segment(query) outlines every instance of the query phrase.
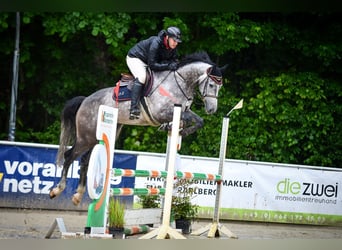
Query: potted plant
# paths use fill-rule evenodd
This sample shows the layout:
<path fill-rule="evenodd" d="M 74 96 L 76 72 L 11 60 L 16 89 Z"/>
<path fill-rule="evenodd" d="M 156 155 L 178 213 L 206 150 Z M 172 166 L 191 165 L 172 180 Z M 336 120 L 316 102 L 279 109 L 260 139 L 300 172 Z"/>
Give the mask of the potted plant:
<path fill-rule="evenodd" d="M 108 228 L 109 234 L 111 234 L 116 238 L 123 238 L 124 234 L 124 226 L 125 222 L 124 217 L 125 207 L 123 203 L 121 202 L 119 198 L 111 197 L 110 196 L 108 207 Z"/>
<path fill-rule="evenodd" d="M 181 229 L 183 234 L 187 234 L 191 233 L 191 225 L 193 221 L 197 218 L 198 210 L 198 205 L 192 204 L 191 200 L 194 193 L 194 189 L 188 187 L 194 182 L 187 180 L 179 180 L 175 185 L 178 191 L 177 194 L 172 197 L 171 211 L 171 215 L 175 219 L 176 228 Z"/>

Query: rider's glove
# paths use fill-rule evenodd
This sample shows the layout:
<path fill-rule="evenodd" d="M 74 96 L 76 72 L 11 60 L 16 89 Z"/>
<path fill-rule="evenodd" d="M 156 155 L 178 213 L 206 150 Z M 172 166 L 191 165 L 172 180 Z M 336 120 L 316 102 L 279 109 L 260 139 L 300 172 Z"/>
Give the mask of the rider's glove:
<path fill-rule="evenodd" d="M 174 71 L 177 70 L 178 66 L 178 63 L 176 62 L 171 62 L 168 66 L 170 70 Z"/>

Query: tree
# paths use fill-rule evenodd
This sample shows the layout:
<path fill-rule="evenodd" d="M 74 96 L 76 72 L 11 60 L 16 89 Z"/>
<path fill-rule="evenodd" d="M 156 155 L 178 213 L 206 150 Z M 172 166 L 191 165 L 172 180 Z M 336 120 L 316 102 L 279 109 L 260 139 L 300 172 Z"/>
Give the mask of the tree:
<path fill-rule="evenodd" d="M 218 157 L 222 118 L 240 99 L 244 97 L 244 109 L 234 111 L 230 124 L 228 158 L 338 167 L 342 159 L 341 149 L 341 97 L 342 93 L 340 60 L 342 48 L 342 32 L 341 17 L 336 13 L 225 13 L 221 12 L 195 13 L 95 13 L 88 12 L 42 13 L 24 12 L 22 18 L 20 69 L 17 111 L 17 141 L 23 141 L 58 144 L 59 130 L 59 115 L 66 100 L 78 95 L 89 95 L 99 88 L 115 85 L 120 73 L 128 71 L 124 59 L 129 48 L 138 41 L 158 33 L 160 29 L 173 25 L 179 26 L 183 33 L 183 42 L 179 47 L 180 56 L 204 49 L 218 65 L 229 64 L 219 99 L 219 108 L 215 115 L 209 116 L 204 113 L 202 101 L 196 96 L 192 109 L 204 118 L 205 127 L 183 140 L 181 154 Z M 0 88 L 0 115 L 8 120 L 8 113 L 15 20 L 15 13 L 0 13 L 0 62 L 0 80 L 5 83 Z M 116 146 L 121 149 L 157 152 L 165 152 L 166 146 L 165 134 L 152 127 L 142 127 L 126 126 Z M 0 134 L 2 138 L 7 138 L 7 123 L 1 123 Z"/>

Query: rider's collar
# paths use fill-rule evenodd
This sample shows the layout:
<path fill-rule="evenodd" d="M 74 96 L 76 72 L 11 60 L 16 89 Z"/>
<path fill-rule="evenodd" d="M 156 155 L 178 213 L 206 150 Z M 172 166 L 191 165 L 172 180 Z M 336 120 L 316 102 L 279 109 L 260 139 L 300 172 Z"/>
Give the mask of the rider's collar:
<path fill-rule="evenodd" d="M 168 50 L 172 48 L 169 47 L 169 45 L 168 41 L 167 36 L 164 36 L 163 42 L 167 50 L 168 48 Z"/>

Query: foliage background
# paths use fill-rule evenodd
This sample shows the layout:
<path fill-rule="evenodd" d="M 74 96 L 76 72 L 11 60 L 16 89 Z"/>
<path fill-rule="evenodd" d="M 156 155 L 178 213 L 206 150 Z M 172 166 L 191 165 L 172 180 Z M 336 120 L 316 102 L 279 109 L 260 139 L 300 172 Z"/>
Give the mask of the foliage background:
<path fill-rule="evenodd" d="M 196 12 L 192 13 L 176 12 L 147 13 L 142 12 L 21 12 L 19 83 L 15 141 L 57 144 L 59 139 L 60 113 L 66 100 L 78 95 L 88 95 L 101 88 L 114 85 L 122 72 L 126 72 L 125 57 L 128 50 L 135 42 L 156 34 L 168 25 L 176 25 L 182 30 L 184 42 L 179 46 L 180 56 L 204 49 L 218 65 L 229 64 L 219 99 L 219 109 L 215 115 L 205 115 L 201 101 L 197 98 L 191 108 L 205 119 L 205 127 L 187 138 L 183 138 L 181 154 L 212 157 L 218 157 L 220 141 L 222 117 L 243 97 L 244 109 L 233 111 L 230 122 L 227 158 L 336 167 L 341 167 L 342 157 L 341 97 L 342 93 L 341 74 L 342 29 L 341 14 L 332 12 L 292 12 L 288 13 L 268 12 Z M 0 117 L 0 140 L 7 140 L 15 35 L 15 12 L 0 12 Z M 158 152 L 164 153 L 166 148 L 166 135 L 155 128 L 126 126 L 117 144 L 118 149 Z"/>

